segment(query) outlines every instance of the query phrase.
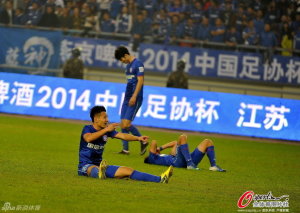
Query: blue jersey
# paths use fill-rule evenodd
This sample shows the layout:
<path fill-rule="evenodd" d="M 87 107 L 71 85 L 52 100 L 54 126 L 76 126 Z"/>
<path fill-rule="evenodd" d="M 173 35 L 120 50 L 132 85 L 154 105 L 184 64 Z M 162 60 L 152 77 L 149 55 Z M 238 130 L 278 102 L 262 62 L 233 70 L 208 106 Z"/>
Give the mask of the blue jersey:
<path fill-rule="evenodd" d="M 167 166 L 173 165 L 174 161 L 176 158 L 176 157 L 172 155 L 158 154 L 154 154 L 150 152 L 149 157 L 148 159 L 150 164 L 162 165 Z"/>
<path fill-rule="evenodd" d="M 125 100 L 129 100 L 132 96 L 136 88 L 138 81 L 137 77 L 140 76 L 144 76 L 144 66 L 141 61 L 135 58 L 131 63 L 126 66 L 126 71 L 127 83 L 125 95 Z M 137 99 L 142 98 L 143 96 L 143 85 L 137 97 Z"/>
<path fill-rule="evenodd" d="M 83 135 L 87 133 L 94 133 L 98 131 L 91 125 L 85 125 L 83 129 L 81 135 L 80 145 L 79 152 L 79 163 L 78 168 L 80 168 L 84 165 L 86 164 L 90 164 L 99 165 L 102 160 L 102 156 L 104 149 L 104 147 L 107 141 L 108 137 L 114 137 L 118 132 L 116 131 L 108 132 L 99 138 L 89 143 L 84 140 Z"/>

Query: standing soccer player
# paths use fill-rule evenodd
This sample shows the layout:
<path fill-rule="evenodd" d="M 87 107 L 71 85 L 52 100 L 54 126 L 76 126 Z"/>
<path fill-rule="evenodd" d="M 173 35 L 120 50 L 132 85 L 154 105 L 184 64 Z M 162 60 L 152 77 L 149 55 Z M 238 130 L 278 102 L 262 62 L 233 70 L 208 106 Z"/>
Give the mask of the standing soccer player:
<path fill-rule="evenodd" d="M 127 78 L 127 84 L 125 94 L 121 111 L 121 125 L 122 133 L 127 133 L 131 132 L 134 136 L 141 136 L 141 135 L 137 128 L 134 126 L 132 124 L 137 112 L 142 104 L 143 98 L 144 73 L 144 66 L 142 62 L 129 53 L 128 49 L 123 46 L 119 46 L 115 51 L 115 58 L 125 64 L 127 64 L 125 73 Z M 123 140 L 123 150 L 119 154 L 129 154 L 129 150 L 128 141 Z M 141 150 L 140 154 L 143 155 L 146 151 L 147 145 L 149 144 L 141 142 Z"/>

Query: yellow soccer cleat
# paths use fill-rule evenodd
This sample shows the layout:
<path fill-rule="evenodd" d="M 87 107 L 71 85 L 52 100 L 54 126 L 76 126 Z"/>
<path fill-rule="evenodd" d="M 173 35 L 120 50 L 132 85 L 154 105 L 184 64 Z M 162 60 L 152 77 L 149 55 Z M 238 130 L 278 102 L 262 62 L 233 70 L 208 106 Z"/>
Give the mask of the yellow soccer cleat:
<path fill-rule="evenodd" d="M 169 180 L 173 173 L 173 166 L 170 166 L 165 172 L 161 174 L 161 181 L 159 182 L 164 183 L 168 183 Z"/>
<path fill-rule="evenodd" d="M 99 167 L 99 174 L 98 172 L 99 179 L 106 179 L 106 175 L 105 172 L 106 174 L 106 169 L 108 165 L 107 164 L 106 160 L 102 160 Z"/>

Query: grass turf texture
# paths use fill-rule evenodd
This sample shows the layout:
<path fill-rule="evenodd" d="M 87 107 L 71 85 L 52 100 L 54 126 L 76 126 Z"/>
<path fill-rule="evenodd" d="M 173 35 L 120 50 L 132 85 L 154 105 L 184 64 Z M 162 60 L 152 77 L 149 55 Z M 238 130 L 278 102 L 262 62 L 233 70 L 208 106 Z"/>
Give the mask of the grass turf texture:
<path fill-rule="evenodd" d="M 52 120 L 42 120 L 0 115 L 0 205 L 0 209 L 5 202 L 10 202 L 12 206 L 23 205 L 41 205 L 41 212 L 180 212 L 237 212 L 238 208 L 236 203 L 241 195 L 248 190 L 252 190 L 258 194 L 266 194 L 271 190 L 274 196 L 290 195 L 290 212 L 300 212 L 299 193 L 299 160 L 300 146 L 291 144 L 267 143 L 212 137 L 215 144 L 218 164 L 227 169 L 228 173 L 208 172 L 209 162 L 206 156 L 199 165 L 202 171 L 193 171 L 175 168 L 173 176 L 168 184 L 163 184 L 125 180 L 110 179 L 102 180 L 77 176 L 77 170 L 79 138 L 83 124 Z M 139 142 L 130 142 L 131 156 L 118 155 L 114 153 L 121 150 L 121 141 L 114 139 L 109 139 L 104 155 L 109 164 L 129 166 L 144 172 L 160 175 L 167 167 L 144 164 L 143 157 L 139 156 Z M 160 143 L 174 140 L 179 134 L 154 130 L 142 130 L 144 135 L 149 135 Z M 188 139 L 191 151 L 205 137 L 198 135 L 190 135 Z"/>

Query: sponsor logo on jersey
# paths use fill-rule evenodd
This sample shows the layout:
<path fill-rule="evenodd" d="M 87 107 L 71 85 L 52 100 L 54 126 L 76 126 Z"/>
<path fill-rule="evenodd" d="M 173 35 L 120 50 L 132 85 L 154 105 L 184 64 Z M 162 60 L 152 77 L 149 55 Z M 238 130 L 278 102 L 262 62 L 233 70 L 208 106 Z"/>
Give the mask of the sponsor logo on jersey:
<path fill-rule="evenodd" d="M 127 75 L 128 76 L 126 76 L 128 80 L 129 78 L 129 80 L 135 77 L 135 75 Z"/>
<path fill-rule="evenodd" d="M 95 149 L 95 150 L 104 149 L 104 146 L 91 143 L 88 143 L 87 146 L 88 148 Z"/>
<path fill-rule="evenodd" d="M 139 68 L 139 72 L 144 72 L 144 67 L 139 67 L 138 70 Z"/>

